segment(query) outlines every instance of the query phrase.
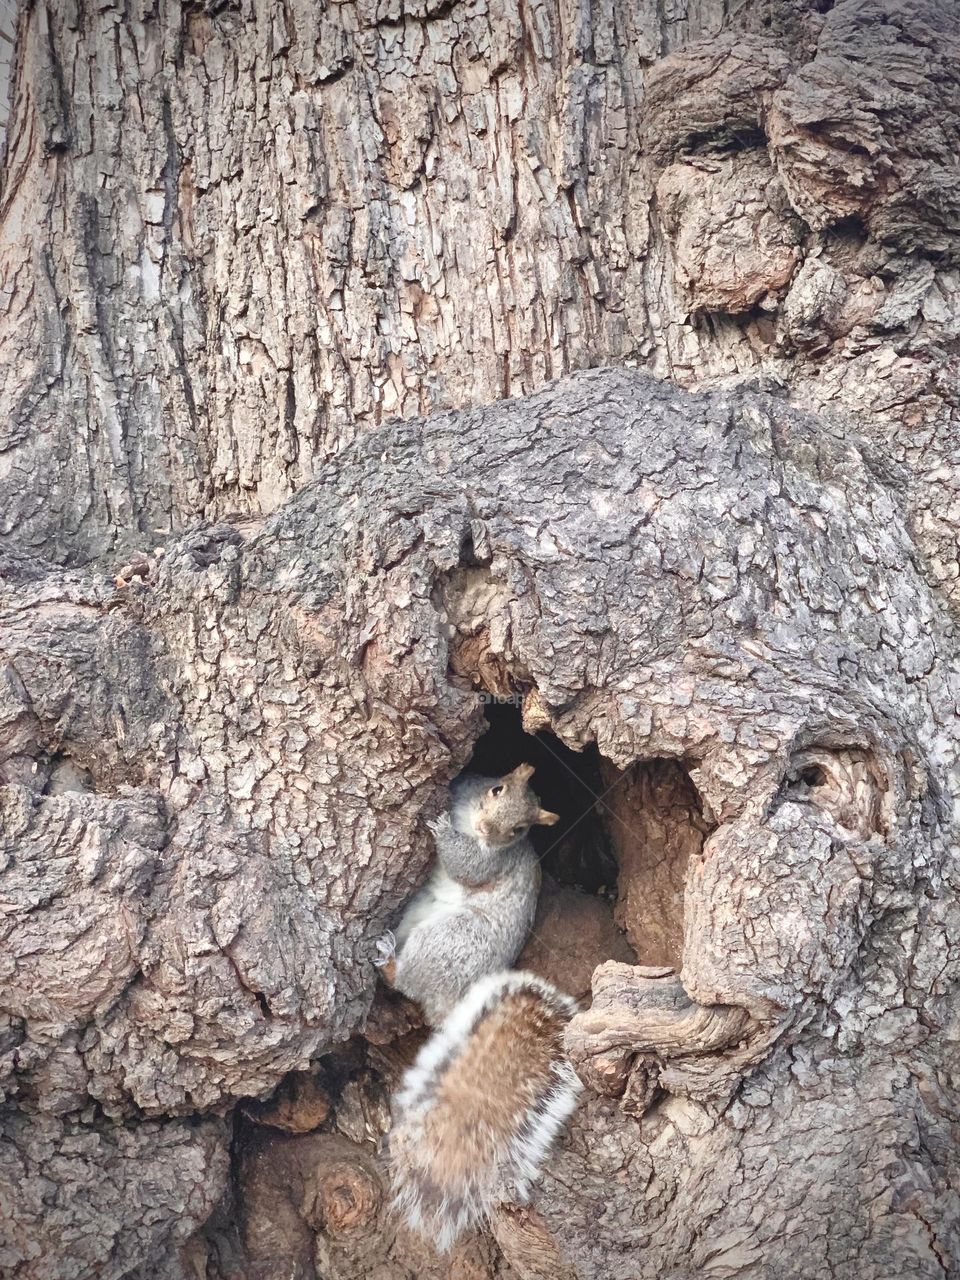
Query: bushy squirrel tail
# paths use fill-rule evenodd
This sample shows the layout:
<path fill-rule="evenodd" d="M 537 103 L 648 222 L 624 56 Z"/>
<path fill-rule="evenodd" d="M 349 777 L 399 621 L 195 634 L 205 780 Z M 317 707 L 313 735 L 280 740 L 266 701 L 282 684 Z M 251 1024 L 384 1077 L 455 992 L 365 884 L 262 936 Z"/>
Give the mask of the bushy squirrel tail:
<path fill-rule="evenodd" d="M 395 1122 L 389 1143 L 396 1204 L 406 1223 L 445 1252 L 462 1232 L 481 1223 L 500 1202 L 524 1203 L 561 1127 L 572 1112 L 582 1087 L 563 1050 L 563 1027 L 576 1011 L 575 1002 L 532 973 L 507 972 L 491 974 L 473 984 L 427 1041 L 406 1074 L 395 1102 Z"/>

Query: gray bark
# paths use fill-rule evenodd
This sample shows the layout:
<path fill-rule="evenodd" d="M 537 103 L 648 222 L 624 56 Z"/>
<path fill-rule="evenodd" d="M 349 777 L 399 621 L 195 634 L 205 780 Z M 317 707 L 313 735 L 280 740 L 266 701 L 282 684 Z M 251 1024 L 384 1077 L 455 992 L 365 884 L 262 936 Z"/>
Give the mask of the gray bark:
<path fill-rule="evenodd" d="M 955 381 L 960 90 L 953 5 L 848 0 L 822 14 L 802 3 L 654 5 L 368 4 L 179 7 L 27 7 L 21 15 L 2 201 L 0 665 L 0 1269 L 14 1277 L 476 1277 L 939 1277 L 960 1275 L 956 984 L 960 939 L 956 854 L 958 489 Z M 378 1150 L 389 1127 L 389 1093 L 419 1036 L 415 1011 L 377 991 L 373 942 L 427 870 L 443 787 L 471 758 L 491 695 L 516 698 L 526 728 L 599 760 L 597 822 L 617 868 L 616 900 L 552 883 L 523 961 L 585 1000 L 567 1042 L 588 1092 L 536 1196 L 443 1261 L 396 1227 Z M 586 860 L 584 827 L 565 838 Z"/>
<path fill-rule="evenodd" d="M 10 316 L 0 337 L 4 367 L 3 532 L 18 545 L 71 563 L 229 512 L 271 513 L 342 441 L 380 420 L 522 394 L 571 369 L 629 360 L 685 384 L 755 374 L 784 381 L 808 407 L 844 414 L 906 468 L 916 535 L 939 582 L 960 591 L 955 538 L 956 482 L 943 464 L 956 456 L 957 231 L 960 224 L 957 41 L 953 3 L 848 0 L 823 16 L 797 0 L 741 4 L 702 0 L 677 11 L 652 4 L 400 4 L 254 5 L 29 8 L 23 16 L 2 200 L 4 239 L 0 271 Z"/>
<path fill-rule="evenodd" d="M 897 1265 L 931 1277 L 946 1272 L 957 1247 L 951 1110 L 942 1081 L 956 1065 L 952 995 L 960 931 L 947 792 L 957 747 L 947 616 L 924 580 L 892 492 L 844 434 L 772 397 L 744 392 L 694 396 L 634 374 L 598 370 L 515 402 L 368 432 L 250 539 L 221 525 L 170 544 L 151 583 L 121 589 L 69 572 L 29 580 L 29 565 L 15 567 L 1 639 L 9 662 L 5 740 L 18 780 L 4 791 L 12 1030 L 11 1087 L 24 1113 L 71 1115 L 93 1097 L 107 1126 L 223 1111 L 309 1065 L 363 1028 L 375 987 L 372 943 L 431 858 L 426 822 L 480 730 L 482 703 L 463 677 L 450 677 L 451 652 L 481 634 L 522 695 L 526 714 L 574 748 L 594 742 L 611 766 L 629 772 L 648 759 L 684 759 L 702 804 L 698 847 L 666 837 L 659 858 L 689 857 L 682 908 L 682 992 L 669 970 L 605 965 L 594 976 L 595 1004 L 571 1025 L 571 1052 L 593 1090 L 535 1205 L 543 1229 L 578 1275 L 695 1274 L 705 1267 L 812 1276 L 838 1266 L 878 1278 Z M 312 1168 L 332 1141 L 294 1136 L 270 1142 L 251 1168 L 244 1240 L 261 1269 L 259 1214 L 274 1222 L 272 1185 L 294 1197 L 304 1275 L 332 1246 L 323 1221 L 296 1196 L 282 1160 Z M 385 1096 L 398 1067 L 388 1028 L 372 1034 L 387 1055 L 340 1074 L 330 1128 L 357 1142 L 386 1132 Z M 330 1274 L 349 1275 L 375 1252 L 390 1274 L 405 1274 L 402 1249 L 371 1206 Z M 353 1200 L 380 1203 L 375 1157 L 357 1150 Z M 643 891 L 644 861 L 621 856 L 621 900 Z M 619 818 L 621 848 L 656 838 L 625 826 Z M 634 949 L 643 960 L 643 924 L 632 924 Z M 540 964 L 557 978 L 549 944 Z"/>

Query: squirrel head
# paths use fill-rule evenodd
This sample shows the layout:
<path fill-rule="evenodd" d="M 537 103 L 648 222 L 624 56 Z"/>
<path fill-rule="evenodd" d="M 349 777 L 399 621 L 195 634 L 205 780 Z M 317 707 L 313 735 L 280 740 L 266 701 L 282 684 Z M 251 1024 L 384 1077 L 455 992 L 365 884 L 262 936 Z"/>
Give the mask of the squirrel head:
<path fill-rule="evenodd" d="M 490 779 L 490 784 L 480 798 L 474 823 L 477 835 L 488 846 L 494 848 L 506 848 L 525 836 L 532 825 L 552 825 L 558 821 L 558 815 L 542 808 L 537 797 L 527 783 L 534 772 L 534 767 L 528 764 L 521 764 L 510 773 L 498 778 Z"/>

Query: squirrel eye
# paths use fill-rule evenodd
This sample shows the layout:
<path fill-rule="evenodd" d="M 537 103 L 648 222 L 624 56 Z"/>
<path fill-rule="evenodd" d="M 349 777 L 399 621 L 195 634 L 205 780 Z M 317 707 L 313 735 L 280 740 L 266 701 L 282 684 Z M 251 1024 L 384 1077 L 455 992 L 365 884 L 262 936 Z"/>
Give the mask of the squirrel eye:
<path fill-rule="evenodd" d="M 497 796 L 502 793 L 504 788 L 501 784 L 493 785 L 490 790 L 490 795 Z"/>
<path fill-rule="evenodd" d="M 527 829 L 525 826 L 521 825 L 514 828 L 512 834 L 517 837 L 525 833 Z"/>

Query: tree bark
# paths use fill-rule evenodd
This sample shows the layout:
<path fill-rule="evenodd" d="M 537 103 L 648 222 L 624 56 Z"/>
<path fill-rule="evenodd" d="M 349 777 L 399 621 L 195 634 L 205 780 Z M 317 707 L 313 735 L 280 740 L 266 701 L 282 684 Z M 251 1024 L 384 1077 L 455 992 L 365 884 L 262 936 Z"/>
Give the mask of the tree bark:
<path fill-rule="evenodd" d="M 0 207 L 2 409 L 0 455 L 0 1082 L 0 1269 L 17 1279 L 338 1277 L 939 1277 L 960 1275 L 956 982 L 960 945 L 956 835 L 960 482 L 955 395 L 960 208 L 960 46 L 949 1 L 658 5 L 425 3 L 53 7 L 36 1 L 21 11 Z M 421 1035 L 415 1010 L 377 990 L 372 943 L 425 873 L 443 787 L 476 754 L 533 756 L 565 807 L 535 934 L 523 960 L 584 1000 L 567 1038 L 586 1096 L 529 1209 L 512 1206 L 445 1260 L 401 1230 L 390 1212 L 381 1156 L 392 1088 Z"/>

